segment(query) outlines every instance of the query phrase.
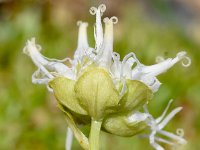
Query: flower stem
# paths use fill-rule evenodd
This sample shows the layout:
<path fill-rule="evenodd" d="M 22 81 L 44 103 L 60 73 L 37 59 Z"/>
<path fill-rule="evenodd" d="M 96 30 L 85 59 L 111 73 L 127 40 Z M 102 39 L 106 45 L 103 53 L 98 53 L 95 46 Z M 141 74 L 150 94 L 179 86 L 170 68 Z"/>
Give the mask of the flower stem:
<path fill-rule="evenodd" d="M 91 128 L 89 138 L 89 144 L 90 150 L 99 150 L 99 138 L 101 127 L 102 121 L 97 121 L 92 119 L 91 126 Z"/>

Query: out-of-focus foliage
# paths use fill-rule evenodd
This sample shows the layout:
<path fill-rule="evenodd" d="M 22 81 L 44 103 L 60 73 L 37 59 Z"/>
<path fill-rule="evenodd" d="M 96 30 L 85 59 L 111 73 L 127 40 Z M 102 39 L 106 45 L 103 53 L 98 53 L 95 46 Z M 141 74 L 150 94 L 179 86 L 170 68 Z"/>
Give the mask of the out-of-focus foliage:
<path fill-rule="evenodd" d="M 183 3 L 179 0 L 166 2 L 157 0 L 147 1 L 143 0 L 127 1 L 120 0 L 98 1 L 74 0 L 76 1 L 64 0 L 53 1 L 49 0 L 1 0 L 0 3 L 0 150 L 15 150 L 49 150 L 64 149 L 66 123 L 63 115 L 56 106 L 56 102 L 52 94 L 47 92 L 46 87 L 38 85 L 31 84 L 31 75 L 36 69 L 29 58 L 21 53 L 26 41 L 32 37 L 36 37 L 37 42 L 42 45 L 43 49 L 42 53 L 49 57 L 59 58 L 72 57 L 73 52 L 76 48 L 77 34 L 77 30 L 76 21 L 81 19 L 90 23 L 89 30 L 89 42 L 94 45 L 93 34 L 93 26 L 94 18 L 88 14 L 88 10 L 90 6 L 106 2 L 108 9 L 106 16 L 116 15 L 119 19 L 119 23 L 115 27 L 115 44 L 114 49 L 123 56 L 128 53 L 134 51 L 142 63 L 149 65 L 155 63 L 156 56 L 162 56 L 166 58 L 175 56 L 178 51 L 183 50 L 187 51 L 189 56 L 192 60 L 192 65 L 188 68 L 183 68 L 179 63 L 166 73 L 158 77 L 163 84 L 150 103 L 150 110 L 156 117 L 160 114 L 170 99 L 174 99 L 173 107 L 179 106 L 183 106 L 183 110 L 174 119 L 167 127 L 171 131 L 176 132 L 176 128 L 183 128 L 185 131 L 185 136 L 188 141 L 187 145 L 179 148 L 185 150 L 196 150 L 200 149 L 199 141 L 200 137 L 200 52 L 200 24 L 198 19 L 200 16 L 198 0 L 193 0 Z M 148 140 L 135 137 L 129 138 L 124 138 L 102 133 L 101 140 L 101 149 L 110 150 L 132 149 L 151 150 Z M 81 149 L 74 139 L 73 149 Z M 89 128 L 83 127 L 85 134 L 89 134 Z M 171 149 L 167 146 L 166 149 Z"/>

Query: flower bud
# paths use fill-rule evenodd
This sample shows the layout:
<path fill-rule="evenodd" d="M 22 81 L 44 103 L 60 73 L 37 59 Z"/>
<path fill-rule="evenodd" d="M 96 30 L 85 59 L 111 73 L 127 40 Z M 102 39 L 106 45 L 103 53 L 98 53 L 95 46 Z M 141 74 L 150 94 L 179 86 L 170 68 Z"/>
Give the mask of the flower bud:
<path fill-rule="evenodd" d="M 143 131 L 147 126 L 147 125 L 145 121 L 146 117 L 143 117 L 139 119 L 131 120 L 130 120 L 128 116 L 124 115 L 114 115 L 107 117 L 103 122 L 103 127 L 105 130 L 106 131 L 112 134 L 116 134 L 115 135 L 127 137 L 135 135 Z"/>

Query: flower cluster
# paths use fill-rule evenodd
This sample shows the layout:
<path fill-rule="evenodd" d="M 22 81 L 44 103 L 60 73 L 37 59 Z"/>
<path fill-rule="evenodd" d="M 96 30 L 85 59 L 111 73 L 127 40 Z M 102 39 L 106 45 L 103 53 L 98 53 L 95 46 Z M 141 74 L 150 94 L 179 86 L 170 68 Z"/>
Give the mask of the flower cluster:
<path fill-rule="evenodd" d="M 133 52 L 129 53 L 121 61 L 119 53 L 113 52 L 113 25 L 117 23 L 118 19 L 116 17 L 104 18 L 105 29 L 103 32 L 101 17 L 106 9 L 106 6 L 102 4 L 97 8 L 91 7 L 90 12 L 92 15 L 96 15 L 96 22 L 94 28 L 95 47 L 93 48 L 89 46 L 87 38 L 87 29 L 88 23 L 80 21 L 77 23 L 79 27 L 78 40 L 78 44 L 73 59 L 67 58 L 62 60 L 52 59 L 45 57 L 40 53 L 41 47 L 35 43 L 35 39 L 28 40 L 24 49 L 22 51 L 30 57 L 38 69 L 32 76 L 32 82 L 36 84 L 45 84 L 49 91 L 53 92 L 57 99 L 59 108 L 65 112 L 67 121 L 75 136 L 84 149 L 98 149 L 98 139 L 100 130 L 103 130 L 109 133 L 121 136 L 132 136 L 138 134 L 146 129 L 150 131 L 149 135 L 143 135 L 144 137 L 148 137 L 151 145 L 157 150 L 163 150 L 162 146 L 157 143 L 161 142 L 172 145 L 186 143 L 182 136 L 173 134 L 163 130 L 166 124 L 171 120 L 173 116 L 181 110 L 180 107 L 173 110 L 165 117 L 169 105 L 160 117 L 155 119 L 147 110 L 147 105 L 152 96 L 159 88 L 161 84 L 159 80 L 156 77 L 166 71 L 179 61 L 185 59 L 189 62 L 187 64 L 181 63 L 186 67 L 190 65 L 191 62 L 184 51 L 178 53 L 176 57 L 174 58 L 163 59 L 154 65 L 148 66 L 144 65 L 138 60 Z M 80 130 L 77 126 L 77 124 L 91 124 L 91 130 L 89 140 Z M 172 139 L 170 141 L 157 136 L 158 133 Z M 64 62 L 68 62 L 69 66 Z"/>

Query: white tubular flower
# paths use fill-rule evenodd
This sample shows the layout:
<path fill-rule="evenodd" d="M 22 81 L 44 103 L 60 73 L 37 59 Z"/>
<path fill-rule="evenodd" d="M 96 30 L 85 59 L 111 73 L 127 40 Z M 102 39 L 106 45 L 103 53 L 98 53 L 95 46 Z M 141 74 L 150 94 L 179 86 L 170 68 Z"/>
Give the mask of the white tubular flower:
<path fill-rule="evenodd" d="M 137 120 L 145 120 L 147 124 L 150 128 L 151 132 L 149 135 L 143 134 L 142 137 L 146 137 L 149 138 L 149 141 L 152 146 L 153 147 L 157 150 L 164 150 L 164 148 L 156 142 L 158 142 L 168 144 L 172 146 L 181 145 L 186 144 L 187 143 L 185 139 L 183 138 L 184 132 L 182 129 L 177 129 L 177 135 L 174 134 L 166 131 L 162 129 L 168 124 L 168 123 L 177 113 L 181 111 L 182 107 L 179 107 L 174 109 L 165 117 L 166 114 L 173 100 L 170 100 L 170 101 L 161 116 L 155 119 L 154 118 L 148 111 L 146 106 L 144 106 L 145 113 L 136 113 L 129 117 L 130 118 L 130 122 L 134 120 L 135 121 L 137 117 Z M 157 134 L 163 135 L 160 137 Z M 164 139 L 165 136 L 168 139 Z M 171 140 L 168 140 L 169 139 Z"/>
<path fill-rule="evenodd" d="M 113 52 L 113 24 L 116 24 L 118 21 L 117 17 L 106 18 L 104 19 L 105 27 L 105 31 L 104 35 L 101 21 L 101 17 L 106 9 L 106 6 L 102 4 L 97 8 L 91 6 L 90 12 L 92 15 L 96 15 L 96 21 L 94 35 L 96 43 L 95 48 L 91 48 L 88 43 L 87 36 L 87 29 L 88 23 L 80 21 L 77 22 L 79 28 L 77 49 L 76 49 L 73 60 L 67 58 L 63 60 L 49 59 L 45 57 L 40 53 L 41 47 L 35 44 L 35 39 L 28 40 L 23 52 L 30 56 L 33 61 L 38 68 L 38 69 L 33 75 L 32 79 L 33 83 L 43 84 L 47 84 L 49 80 L 57 76 L 64 76 L 70 79 L 75 80 L 78 78 L 80 73 L 88 66 L 93 63 L 100 67 L 102 67 L 107 70 L 110 74 L 114 82 L 118 81 L 123 81 L 123 79 L 139 80 L 147 85 L 153 92 L 157 91 L 161 84 L 156 77 L 157 76 L 165 72 L 175 64 L 181 60 L 185 58 L 189 61 L 187 64 L 182 65 L 188 67 L 192 61 L 186 56 L 186 52 L 179 52 L 175 58 L 169 58 L 157 64 L 150 66 L 146 66 L 140 63 L 133 52 L 132 52 L 124 57 L 123 61 L 120 61 L 120 57 L 118 53 Z M 71 67 L 67 66 L 62 62 L 67 61 L 71 62 Z M 132 67 L 135 65 L 136 63 L 136 67 Z"/>
<path fill-rule="evenodd" d="M 169 104 L 163 114 L 159 118 L 155 119 L 149 113 L 146 108 L 145 114 L 138 111 L 141 107 L 146 106 L 151 99 L 153 95 L 159 88 L 161 84 L 157 77 L 159 75 L 165 72 L 181 60 L 183 66 L 188 67 L 192 61 L 186 56 L 186 52 L 182 51 L 177 54 L 175 58 L 169 58 L 165 60 L 159 56 L 157 59 L 157 64 L 149 66 L 142 64 L 137 58 L 133 52 L 129 53 L 121 60 L 119 54 L 113 51 L 113 33 L 113 25 L 117 23 L 118 21 L 117 17 L 104 18 L 105 29 L 103 30 L 101 17 L 106 9 L 106 6 L 102 4 L 98 8 L 94 7 L 91 7 L 90 12 L 92 15 L 96 15 L 96 22 L 94 28 L 94 34 L 95 44 L 94 48 L 88 45 L 87 31 L 88 23 L 80 21 L 76 22 L 79 27 L 77 46 L 73 59 L 67 58 L 62 60 L 52 59 L 45 57 L 40 53 L 41 47 L 35 43 L 35 39 L 28 40 L 24 49 L 23 52 L 29 56 L 38 69 L 32 74 L 32 82 L 36 84 L 45 84 L 49 91 L 53 92 L 58 102 L 58 106 L 66 115 L 68 124 L 71 130 L 68 130 L 69 134 L 66 143 L 66 148 L 70 149 L 72 137 L 71 129 L 80 144 L 84 149 L 98 150 L 98 144 L 96 139 L 99 135 L 101 128 L 110 133 L 121 136 L 132 136 L 142 132 L 148 125 L 152 131 L 148 136 L 150 140 L 150 144 L 157 150 L 164 150 L 157 142 L 163 142 L 171 145 L 175 145 L 175 141 L 182 145 L 187 142 L 181 137 L 163 130 L 165 126 L 173 117 L 177 113 L 182 109 L 180 107 L 173 110 L 170 114 L 165 117 Z M 86 124 L 91 123 L 91 132 L 89 141 L 76 125 L 76 121 L 82 124 Z M 169 141 L 159 137 L 157 137 L 157 133 L 172 139 L 174 141 Z M 69 66 L 64 63 L 67 61 L 69 62 Z"/>

